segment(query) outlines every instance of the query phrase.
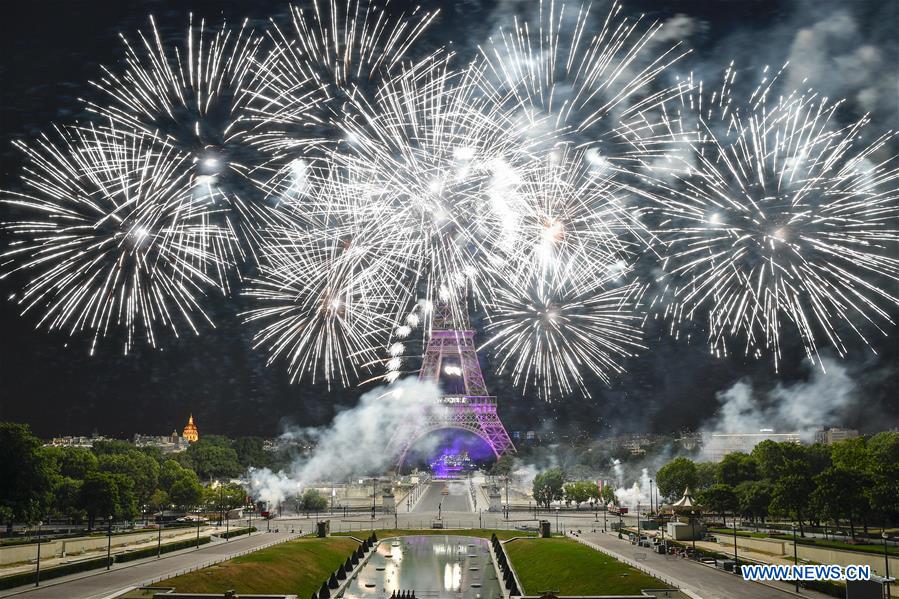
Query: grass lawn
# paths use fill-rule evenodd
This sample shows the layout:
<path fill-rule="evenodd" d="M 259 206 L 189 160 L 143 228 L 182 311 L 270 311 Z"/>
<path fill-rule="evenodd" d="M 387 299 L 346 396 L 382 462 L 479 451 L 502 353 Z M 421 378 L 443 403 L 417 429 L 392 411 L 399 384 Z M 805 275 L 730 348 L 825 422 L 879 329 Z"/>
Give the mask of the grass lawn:
<path fill-rule="evenodd" d="M 379 529 L 375 531 L 379 539 L 383 538 L 399 536 L 438 535 L 466 536 L 490 539 L 494 532 L 500 540 L 505 540 L 517 537 L 536 537 L 537 533 L 530 531 L 475 529 L 468 530 L 458 529 Z M 353 536 L 357 538 L 363 539 L 370 535 L 372 531 L 352 531 L 346 532 L 333 533 L 334 536 Z"/>
<path fill-rule="evenodd" d="M 836 549 L 873 554 L 878 554 L 882 555 L 884 551 L 882 544 L 867 543 L 865 544 L 853 544 L 839 541 L 827 540 L 820 538 L 802 538 L 797 535 L 797 544 L 804 545 Z M 792 542 L 792 535 L 782 534 L 769 535 L 765 533 L 758 532 L 738 531 L 737 535 L 740 537 L 767 538 Z M 733 535 L 733 529 L 710 528 L 709 530 L 719 535 Z M 899 556 L 899 547 L 892 546 L 888 546 L 888 554 L 895 556 Z"/>
<path fill-rule="evenodd" d="M 350 554 L 359 545 L 355 540 L 330 536 L 330 538 L 303 538 L 283 543 L 193 572 L 155 583 L 156 587 L 175 587 L 177 592 L 196 593 L 220 593 L 232 589 L 241 594 L 265 593 L 290 594 L 306 597 L 319 590 L 322 583 Z"/>
<path fill-rule="evenodd" d="M 526 593 L 532 595 L 539 594 L 547 590 L 557 591 L 560 595 L 637 594 L 644 588 L 665 589 L 668 585 L 625 564 L 568 538 L 552 538 L 548 539 L 518 540 L 503 545 L 512 562 Z"/>

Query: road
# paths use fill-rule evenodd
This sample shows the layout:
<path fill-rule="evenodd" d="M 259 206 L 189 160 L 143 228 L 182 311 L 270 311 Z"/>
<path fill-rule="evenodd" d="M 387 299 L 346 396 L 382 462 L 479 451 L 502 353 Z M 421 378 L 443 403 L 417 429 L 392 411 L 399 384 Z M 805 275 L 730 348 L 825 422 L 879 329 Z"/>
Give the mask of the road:
<path fill-rule="evenodd" d="M 430 483 L 422 496 L 412 510 L 417 513 L 432 512 L 462 512 L 471 513 L 472 509 L 467 481 L 436 481 Z M 442 494 L 445 488 L 450 492 L 446 495 Z"/>
<path fill-rule="evenodd" d="M 589 532 L 585 530 L 580 537 L 626 559 L 635 560 L 643 566 L 656 572 L 658 576 L 701 599 L 757 599 L 761 597 L 785 598 L 793 594 L 791 585 L 783 584 L 768 586 L 753 582 L 748 582 L 737 576 L 687 559 L 661 555 L 644 548 L 639 548 L 625 540 L 619 540 L 616 535 L 599 532 Z M 827 595 L 803 589 L 802 597 L 824 599 Z"/>
<path fill-rule="evenodd" d="M 89 575 L 81 574 L 47 581 L 38 588 L 22 589 L 21 587 L 0 593 L 0 597 L 14 596 L 32 599 L 101 599 L 113 596 L 128 588 L 143 585 L 161 579 L 173 576 L 185 570 L 227 559 L 238 554 L 296 536 L 286 532 L 278 533 L 257 533 L 247 537 L 239 537 L 227 542 L 218 542 L 202 546 L 197 550 L 188 550 L 158 559 L 121 564 L 108 571 L 95 571 Z"/>

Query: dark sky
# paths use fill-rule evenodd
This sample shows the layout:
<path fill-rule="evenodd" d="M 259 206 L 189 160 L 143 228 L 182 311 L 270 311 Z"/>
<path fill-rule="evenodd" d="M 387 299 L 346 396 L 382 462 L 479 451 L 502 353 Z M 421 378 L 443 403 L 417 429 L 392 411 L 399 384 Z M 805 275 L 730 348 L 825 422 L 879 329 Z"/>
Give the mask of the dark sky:
<path fill-rule="evenodd" d="M 166 338 L 160 351 L 141 346 L 125 357 L 115 342 L 101 344 L 94 356 L 88 356 L 89 340 L 34 330 L 34 315 L 19 316 L 16 304 L 6 300 L 17 292 L 14 277 L 0 281 L 0 419 L 28 422 L 39 435 L 99 432 L 103 434 L 164 433 L 181 426 L 192 411 L 202 433 L 277 435 L 285 424 L 308 426 L 327 422 L 337 408 L 352 405 L 359 391 L 290 383 L 282 363 L 267 367 L 265 354 L 251 348 L 251 330 L 238 319 L 244 299 L 209 298 L 216 325 L 196 337 Z M 668 1 L 626 1 L 625 10 L 664 20 L 680 15 L 685 41 L 695 51 L 678 70 L 706 73 L 734 58 L 739 66 L 778 65 L 789 57 L 807 67 L 810 82 L 835 95 L 848 97 L 847 119 L 873 109 L 875 126 L 897 128 L 895 100 L 876 95 L 896 80 L 896 3 L 886 2 Z M 77 98 L 91 96 L 87 81 L 99 74 L 99 64 L 113 64 L 121 54 L 118 32 L 132 34 L 152 12 L 162 27 L 183 28 L 188 10 L 213 19 L 223 13 L 233 22 L 246 16 L 258 21 L 286 12 L 286 2 L 46 1 L 4 4 L 0 38 L 0 189 L 18 189 L 19 155 L 10 148 L 11 140 L 32 138 L 55 122 L 68 123 L 84 118 Z M 704 344 L 676 342 L 650 327 L 645 340 L 649 350 L 627 364 L 628 372 L 608 388 L 595 381 L 592 400 L 573 398 L 548 404 L 519 394 L 507 381 L 491 375 L 489 361 L 483 360 L 491 390 L 499 397 L 501 414 L 509 429 L 540 429 L 546 422 L 598 431 L 623 430 L 664 432 L 697 427 L 719 406 L 715 395 L 745 376 L 761 389 L 806 378 L 801 352 L 788 341 L 780 374 L 767 361 L 710 358 Z M 845 364 L 858 387 L 858 399 L 840 423 L 873 430 L 899 422 L 896 337 L 878 340 L 879 356 L 856 344 Z M 423 51 L 452 41 L 463 56 L 486 37 L 500 18 L 511 13 L 526 14 L 532 2 L 487 3 L 468 1 L 446 6 L 419 48 Z M 856 49 L 864 43 L 874 49 L 880 65 L 868 55 L 859 65 Z M 803 45 L 810 37 L 813 53 L 805 52 Z"/>

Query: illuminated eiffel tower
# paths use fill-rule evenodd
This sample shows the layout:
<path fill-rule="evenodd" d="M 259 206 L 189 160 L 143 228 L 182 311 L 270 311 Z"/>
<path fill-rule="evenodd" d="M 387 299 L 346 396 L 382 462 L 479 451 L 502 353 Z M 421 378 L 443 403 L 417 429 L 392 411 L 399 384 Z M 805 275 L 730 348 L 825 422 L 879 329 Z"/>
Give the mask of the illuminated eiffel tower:
<path fill-rule="evenodd" d="M 395 453 L 397 472 L 402 467 L 411 446 L 419 439 L 434 431 L 449 429 L 465 430 L 479 437 L 486 442 L 497 458 L 516 451 L 511 439 L 497 414 L 495 397 L 489 396 L 477 356 L 474 338 L 475 333 L 468 324 L 466 316 L 460 326 L 458 317 L 454 320 L 451 309 L 445 302 L 435 306 L 430 335 L 425 348 L 418 380 L 438 382 L 444 394 L 435 405 L 427 407 L 417 420 L 398 430 L 391 444 Z"/>

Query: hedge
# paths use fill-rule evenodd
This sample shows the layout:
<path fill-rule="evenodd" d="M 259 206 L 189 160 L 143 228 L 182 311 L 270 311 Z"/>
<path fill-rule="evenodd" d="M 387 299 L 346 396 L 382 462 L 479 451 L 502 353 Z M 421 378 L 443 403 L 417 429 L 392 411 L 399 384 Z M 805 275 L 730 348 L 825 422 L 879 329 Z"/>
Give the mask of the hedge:
<path fill-rule="evenodd" d="M 107 567 L 106 556 L 75 562 L 58 566 L 41 569 L 40 580 L 47 580 L 72 574 Z M 35 583 L 35 571 L 28 571 L 0 578 L 0 590 L 12 588 Z M 125 553 L 113 554 L 112 559 L 113 563 L 131 561 L 157 555 L 157 547 L 153 546 Z M 166 553 L 197 546 L 197 539 L 186 539 L 173 543 L 164 544 L 160 548 L 160 553 Z M 210 543 L 210 536 L 199 538 L 199 545 Z"/>
<path fill-rule="evenodd" d="M 119 562 L 126 562 L 153 556 L 157 555 L 157 547 L 149 547 L 116 555 L 114 561 Z M 197 539 L 186 539 L 184 540 L 162 545 L 158 548 L 161 553 L 166 553 L 197 546 Z M 210 537 L 199 537 L 199 544 L 203 545 L 210 542 Z"/>
<path fill-rule="evenodd" d="M 107 565 L 107 558 L 105 557 L 80 561 L 41 570 L 40 575 L 40 580 L 45 580 L 104 567 Z M 28 584 L 34 584 L 35 580 L 35 571 L 29 571 L 0 578 L 0 589 L 8 589 Z"/>
<path fill-rule="evenodd" d="M 231 530 L 227 532 L 215 535 L 221 538 L 228 539 L 238 536 L 255 532 L 257 532 L 257 527 L 251 527 L 249 528 L 243 528 Z"/>

